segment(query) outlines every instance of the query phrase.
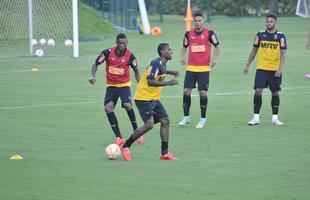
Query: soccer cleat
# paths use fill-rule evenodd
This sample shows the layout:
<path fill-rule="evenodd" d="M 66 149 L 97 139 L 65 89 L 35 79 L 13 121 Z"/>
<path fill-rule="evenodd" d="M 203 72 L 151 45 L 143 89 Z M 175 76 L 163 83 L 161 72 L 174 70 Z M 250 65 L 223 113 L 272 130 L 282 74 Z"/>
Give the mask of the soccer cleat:
<path fill-rule="evenodd" d="M 163 155 L 161 153 L 160 156 L 160 160 L 177 160 L 177 158 L 173 156 L 173 154 L 169 152 L 168 153 Z"/>
<path fill-rule="evenodd" d="M 277 125 L 281 125 L 285 124 L 278 119 L 274 119 L 273 121 L 272 119 L 272 124 Z"/>
<path fill-rule="evenodd" d="M 190 123 L 190 118 L 188 117 L 183 117 L 183 118 L 178 124 L 181 126 L 185 126 L 185 125 Z"/>
<path fill-rule="evenodd" d="M 248 123 L 248 125 L 259 125 L 260 124 L 260 120 L 255 118 L 251 119 Z"/>
<path fill-rule="evenodd" d="M 197 125 L 196 124 L 196 128 L 203 128 L 205 124 L 206 120 L 206 118 L 200 118 L 200 119 Z"/>
<path fill-rule="evenodd" d="M 125 140 L 123 138 L 117 137 L 114 142 L 114 144 L 116 144 L 121 147 L 125 142 Z"/>
<path fill-rule="evenodd" d="M 130 149 L 128 147 L 126 148 L 121 147 L 120 149 L 122 153 L 122 155 L 124 159 L 124 160 L 129 161 L 131 161 L 131 156 Z"/>
<path fill-rule="evenodd" d="M 140 136 L 137 140 L 138 144 L 141 144 L 144 140 L 143 136 Z"/>
<path fill-rule="evenodd" d="M 310 73 L 306 73 L 308 74 L 305 74 L 305 77 L 310 79 Z"/>

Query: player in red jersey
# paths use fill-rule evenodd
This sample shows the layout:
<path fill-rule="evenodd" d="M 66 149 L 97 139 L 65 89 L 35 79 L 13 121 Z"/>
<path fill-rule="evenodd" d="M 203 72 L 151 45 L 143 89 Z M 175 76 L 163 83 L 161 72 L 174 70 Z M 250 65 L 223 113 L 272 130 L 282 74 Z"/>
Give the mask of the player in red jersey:
<path fill-rule="evenodd" d="M 196 128 L 203 128 L 206 120 L 206 115 L 207 105 L 208 101 L 207 92 L 209 85 L 209 73 L 212 67 L 216 66 L 216 60 L 220 52 L 220 46 L 216 35 L 213 30 L 210 30 L 204 26 L 204 18 L 201 12 L 198 11 L 194 13 L 194 20 L 195 28 L 187 31 L 183 40 L 182 57 L 181 63 L 184 65 L 186 64 L 186 53 L 188 48 L 188 54 L 187 69 L 184 82 L 183 101 L 183 105 L 184 117 L 179 123 L 180 126 L 184 126 L 190 122 L 189 114 L 191 103 L 191 95 L 192 89 L 196 87 L 196 83 L 197 81 L 200 100 L 201 116 Z M 211 60 L 211 43 L 215 47 L 214 54 Z"/>
<path fill-rule="evenodd" d="M 126 110 L 132 125 L 133 130 L 137 129 L 136 117 L 134 111 L 132 107 L 130 86 L 131 86 L 130 74 L 130 70 L 129 66 L 134 70 L 135 76 L 136 81 L 139 82 L 140 78 L 140 74 L 138 68 L 137 62 L 135 56 L 127 49 L 127 45 L 128 41 L 125 34 L 118 34 L 116 38 L 116 47 L 111 48 L 103 50 L 94 63 L 91 68 L 91 75 L 89 79 L 90 84 L 95 85 L 96 83 L 96 72 L 99 65 L 106 61 L 106 81 L 107 85 L 104 103 L 104 107 L 111 127 L 115 134 L 116 138 L 114 143 L 120 146 L 125 142 L 122 136 L 119 128 L 118 121 L 115 115 L 114 109 L 119 97 L 121 99 L 122 105 Z M 143 139 L 142 137 L 138 139 L 138 143 L 142 143 Z"/>

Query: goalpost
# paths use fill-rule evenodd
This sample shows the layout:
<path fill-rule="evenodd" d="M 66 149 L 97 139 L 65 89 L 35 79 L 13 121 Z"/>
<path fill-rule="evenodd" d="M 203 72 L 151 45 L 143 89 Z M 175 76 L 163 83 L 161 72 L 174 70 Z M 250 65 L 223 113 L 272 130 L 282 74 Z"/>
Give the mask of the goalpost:
<path fill-rule="evenodd" d="M 24 56 L 33 56 L 37 49 L 41 49 L 45 56 L 68 56 L 79 57 L 79 45 L 78 22 L 78 0 L 0 0 L 0 58 Z"/>
<path fill-rule="evenodd" d="M 296 15 L 303 17 L 310 17 L 310 0 L 298 0 L 297 5 L 296 11 Z"/>

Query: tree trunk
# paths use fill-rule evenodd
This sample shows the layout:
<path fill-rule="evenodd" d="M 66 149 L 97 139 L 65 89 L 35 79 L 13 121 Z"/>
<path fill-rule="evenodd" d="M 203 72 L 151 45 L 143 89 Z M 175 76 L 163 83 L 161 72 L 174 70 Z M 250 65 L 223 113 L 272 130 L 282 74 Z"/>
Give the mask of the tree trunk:
<path fill-rule="evenodd" d="M 278 0 L 269 0 L 268 7 L 269 11 L 275 14 L 277 14 L 278 6 Z"/>

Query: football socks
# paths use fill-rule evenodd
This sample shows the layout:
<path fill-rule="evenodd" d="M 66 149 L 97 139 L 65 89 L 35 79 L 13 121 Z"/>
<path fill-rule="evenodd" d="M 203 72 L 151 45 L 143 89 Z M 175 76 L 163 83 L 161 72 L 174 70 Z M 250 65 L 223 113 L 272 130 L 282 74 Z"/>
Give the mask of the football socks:
<path fill-rule="evenodd" d="M 122 138 L 119 128 L 117 119 L 114 112 L 110 112 L 112 113 L 107 113 L 107 115 L 110 125 L 112 129 L 115 134 L 116 137 L 118 137 Z"/>

